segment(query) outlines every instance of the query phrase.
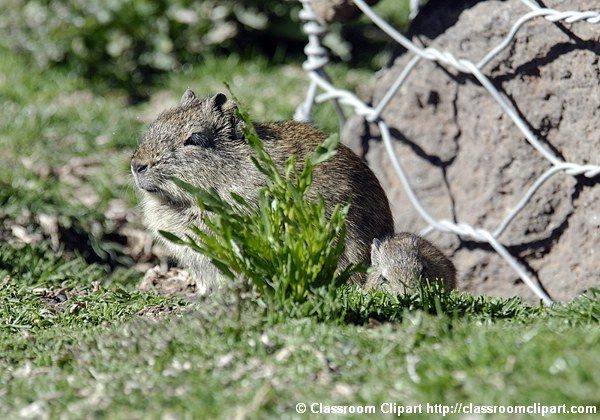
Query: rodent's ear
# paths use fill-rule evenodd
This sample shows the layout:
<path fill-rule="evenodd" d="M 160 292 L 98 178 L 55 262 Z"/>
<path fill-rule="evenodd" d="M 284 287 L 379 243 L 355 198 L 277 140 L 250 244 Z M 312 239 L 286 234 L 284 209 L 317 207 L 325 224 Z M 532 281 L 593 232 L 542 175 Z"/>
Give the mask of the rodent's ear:
<path fill-rule="evenodd" d="M 379 259 L 381 243 L 380 239 L 374 238 L 372 243 L 371 250 L 371 265 L 374 266 L 378 264 L 379 263 Z"/>
<path fill-rule="evenodd" d="M 228 99 L 226 95 L 222 93 L 218 93 L 212 97 L 211 100 L 213 102 L 215 109 L 221 110 L 224 104 L 227 103 Z"/>
<path fill-rule="evenodd" d="M 419 237 L 417 235 L 413 235 L 411 238 L 411 244 L 417 255 L 421 254 L 420 253 L 419 241 Z"/>
<path fill-rule="evenodd" d="M 196 95 L 195 94 L 192 90 L 188 88 L 184 93 L 181 98 L 180 103 L 180 105 L 184 105 L 190 102 L 195 99 L 196 99 Z"/>
<path fill-rule="evenodd" d="M 411 237 L 411 243 L 415 248 L 418 247 L 420 237 L 415 234 L 412 234 Z"/>
<path fill-rule="evenodd" d="M 210 98 L 214 109 L 220 112 L 234 115 L 237 108 L 236 104 L 232 101 L 228 99 L 226 95 L 222 93 L 218 93 Z"/>

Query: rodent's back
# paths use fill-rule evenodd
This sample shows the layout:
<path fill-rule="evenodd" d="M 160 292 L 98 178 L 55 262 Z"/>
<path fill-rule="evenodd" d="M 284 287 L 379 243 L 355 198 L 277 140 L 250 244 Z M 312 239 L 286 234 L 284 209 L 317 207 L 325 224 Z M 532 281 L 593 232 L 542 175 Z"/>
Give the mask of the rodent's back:
<path fill-rule="evenodd" d="M 374 238 L 389 236 L 393 234 L 394 223 L 387 196 L 373 172 L 357 155 L 344 145 L 340 143 L 336 155 L 314 168 L 313 184 L 309 194 L 311 199 L 320 193 L 324 198 L 330 213 L 335 205 L 351 202 L 347 220 L 346 259 L 343 263 L 352 262 L 368 262 L 370 258 L 370 247 Z M 266 149 L 278 164 L 283 164 L 291 154 L 295 154 L 301 164 L 326 139 L 326 135 L 318 129 L 308 124 L 297 122 L 287 121 L 283 122 L 258 125 L 257 130 L 264 143 Z"/>
<path fill-rule="evenodd" d="M 436 279 L 442 280 L 442 282 L 447 289 L 454 289 L 456 285 L 456 270 L 454 265 L 448 257 L 438 248 L 430 242 L 422 237 L 415 234 L 419 252 L 419 256 L 423 264 L 422 278 L 432 281 Z"/>

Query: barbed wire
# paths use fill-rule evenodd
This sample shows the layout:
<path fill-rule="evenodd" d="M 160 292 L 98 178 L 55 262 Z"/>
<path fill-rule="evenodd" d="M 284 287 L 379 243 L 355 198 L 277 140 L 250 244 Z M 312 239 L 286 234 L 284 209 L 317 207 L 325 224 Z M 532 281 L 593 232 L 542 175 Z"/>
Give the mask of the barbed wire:
<path fill-rule="evenodd" d="M 441 51 L 433 47 L 421 48 L 403 35 L 378 15 L 362 0 L 352 0 L 357 7 L 380 29 L 414 55 L 401 72 L 379 103 L 374 107 L 362 101 L 353 92 L 337 88 L 327 76 L 324 68 L 329 61 L 327 50 L 322 46 L 321 41 L 328 29 L 317 21 L 311 6 L 311 0 L 299 0 L 303 6 L 300 17 L 305 22 L 303 28 L 309 40 L 305 50 L 307 59 L 302 66 L 311 79 L 306 99 L 296 110 L 295 119 L 309 122 L 313 104 L 333 100 L 343 125 L 346 120 L 341 105 L 351 106 L 356 114 L 378 125 L 385 148 L 409 200 L 418 213 L 430 225 L 420 232 L 425 235 L 434 230 L 455 234 L 463 238 L 489 244 L 509 265 L 532 291 L 546 304 L 551 304 L 552 300 L 524 266 L 518 262 L 498 239 L 514 219 L 527 205 L 538 189 L 549 179 L 560 172 L 573 177 L 581 176 L 592 179 L 600 175 L 600 165 L 583 165 L 564 161 L 543 144 L 531 130 L 526 122 L 503 95 L 494 86 L 482 70 L 490 61 L 513 42 L 517 33 L 528 22 L 537 18 L 543 18 L 550 22 L 586 22 L 592 24 L 600 24 L 600 13 L 596 11 L 561 11 L 541 7 L 529 0 L 518 0 L 532 10 L 518 19 L 501 42 L 476 63 L 464 58 L 458 58 L 448 51 Z M 426 209 L 416 194 L 407 174 L 394 150 L 388 125 L 381 115 L 416 66 L 422 60 L 427 60 L 456 69 L 460 72 L 473 75 L 512 120 L 530 144 L 550 163 L 550 167 L 540 176 L 492 232 L 463 223 L 456 223 L 446 219 L 436 219 Z M 419 1 L 411 0 L 411 18 L 418 13 Z"/>

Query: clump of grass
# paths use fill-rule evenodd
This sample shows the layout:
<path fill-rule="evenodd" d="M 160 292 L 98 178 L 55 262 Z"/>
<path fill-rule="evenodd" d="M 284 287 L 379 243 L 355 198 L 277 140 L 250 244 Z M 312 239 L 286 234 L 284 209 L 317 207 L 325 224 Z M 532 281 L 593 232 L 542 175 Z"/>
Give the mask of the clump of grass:
<path fill-rule="evenodd" d="M 546 318 L 560 318 L 570 325 L 575 325 L 596 324 L 600 323 L 600 289 L 596 288 L 592 288 L 585 293 L 576 297 L 571 302 L 565 303 L 557 303 L 548 308 L 545 308 L 544 314 Z"/>
<path fill-rule="evenodd" d="M 433 315 L 446 316 L 451 318 L 464 317 L 473 319 L 490 320 L 508 319 L 525 320 L 531 316 L 540 315 L 544 309 L 541 305 L 535 307 L 524 305 L 520 298 L 505 299 L 482 296 L 476 296 L 454 290 L 449 292 L 441 285 L 437 283 L 428 284 L 422 283 L 417 287 L 403 294 L 394 295 L 382 290 L 373 290 L 365 292 L 355 285 L 349 285 L 341 288 L 336 301 L 330 307 L 334 317 L 348 323 L 362 324 L 372 319 L 382 322 L 400 322 L 407 311 L 422 311 Z"/>
<path fill-rule="evenodd" d="M 175 179 L 178 185 L 193 195 L 202 211 L 202 222 L 208 227 L 207 232 L 196 226 L 190 226 L 191 232 L 185 239 L 168 232 L 159 232 L 168 240 L 188 247 L 207 256 L 224 276 L 232 280 L 241 277 L 248 280 L 258 293 L 263 304 L 274 312 L 295 316 L 305 316 L 321 312 L 326 302 L 335 299 L 337 288 L 348 281 L 352 274 L 365 268 L 353 265 L 339 270 L 338 263 L 345 249 L 346 221 L 349 204 L 337 205 L 328 218 L 323 197 L 311 202 L 306 196 L 311 185 L 314 168 L 335 155 L 339 141 L 338 136 L 331 136 L 306 160 L 300 170 L 296 157 L 292 156 L 286 160 L 283 174 L 266 151 L 247 113 L 239 109 L 238 116 L 245 124 L 245 137 L 256 155 L 252 157 L 253 164 L 266 176 L 267 184 L 259 192 L 258 205 L 254 205 L 235 193 L 231 193 L 230 199 L 223 198 L 214 190 L 206 190 Z"/>

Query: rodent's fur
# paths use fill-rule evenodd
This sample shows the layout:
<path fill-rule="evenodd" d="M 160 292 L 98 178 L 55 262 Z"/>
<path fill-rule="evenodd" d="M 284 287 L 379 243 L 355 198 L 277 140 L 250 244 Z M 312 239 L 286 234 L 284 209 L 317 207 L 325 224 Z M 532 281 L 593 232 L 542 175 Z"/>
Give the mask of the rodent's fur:
<path fill-rule="evenodd" d="M 414 290 L 420 280 L 432 282 L 440 282 L 448 290 L 455 288 L 456 276 L 456 270 L 452 262 L 435 246 L 425 239 L 415 234 L 407 232 L 401 232 L 382 240 L 374 239 L 371 251 L 372 272 L 368 276 L 365 288 L 369 289 L 379 287 L 394 293 L 403 293 L 409 290 Z"/>
<path fill-rule="evenodd" d="M 164 112 L 149 126 L 132 158 L 132 171 L 137 185 L 143 192 L 142 208 L 147 225 L 155 232 L 165 230 L 182 236 L 189 232 L 188 228 L 192 223 L 202 228 L 200 211 L 190 195 L 176 186 L 170 179 L 176 177 L 204 189 L 213 188 L 225 199 L 231 200 L 231 192 L 237 193 L 252 203 L 256 203 L 259 189 L 264 185 L 265 179 L 250 160 L 253 152 L 241 133 L 240 122 L 236 116 L 236 105 L 222 94 L 207 98 L 198 98 L 188 88 L 178 106 Z M 370 248 L 373 238 L 393 235 L 393 219 L 387 198 L 376 177 L 364 162 L 347 147 L 339 145 L 337 152 L 331 159 L 318 165 L 314 170 L 313 183 L 308 195 L 311 200 L 322 194 L 329 216 L 336 204 L 350 202 L 347 224 L 346 250 L 341 262 L 343 267 L 349 263 L 369 262 Z M 256 124 L 256 129 L 267 151 L 281 169 L 286 159 L 294 153 L 301 164 L 327 138 L 323 132 L 308 124 L 288 121 L 275 123 Z M 196 278 L 200 285 L 210 289 L 217 284 L 218 273 L 206 257 L 185 247 L 164 242 L 168 249 Z M 365 280 L 365 275 L 353 279 L 362 284 Z"/>

